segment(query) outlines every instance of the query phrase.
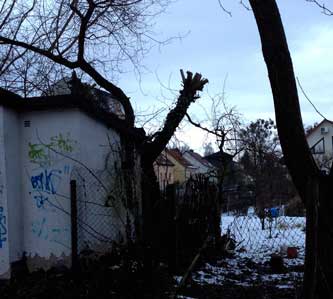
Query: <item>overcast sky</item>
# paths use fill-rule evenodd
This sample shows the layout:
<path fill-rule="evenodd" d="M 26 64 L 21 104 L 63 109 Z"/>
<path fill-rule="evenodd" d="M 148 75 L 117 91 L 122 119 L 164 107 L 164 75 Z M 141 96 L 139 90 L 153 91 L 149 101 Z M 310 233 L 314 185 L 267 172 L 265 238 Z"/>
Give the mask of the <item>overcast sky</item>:
<path fill-rule="evenodd" d="M 229 106 L 235 106 L 247 122 L 261 118 L 274 118 L 273 102 L 265 64 L 262 55 L 258 32 L 252 12 L 245 9 L 239 4 L 239 0 L 223 0 L 225 7 L 232 12 L 232 17 L 222 11 L 217 0 L 204 1 L 200 0 L 178 0 L 170 5 L 167 12 L 156 19 L 156 25 L 154 29 L 158 38 L 162 40 L 169 37 L 181 35 L 183 39 L 176 39 L 161 48 L 155 47 L 147 56 L 142 63 L 148 70 L 141 72 L 140 85 L 137 77 L 129 73 L 121 78 L 119 85 L 131 96 L 139 110 L 151 107 L 160 108 L 168 98 L 171 102 L 175 97 L 166 90 L 161 84 L 177 90 L 180 86 L 180 80 L 179 69 L 189 70 L 200 73 L 209 80 L 206 90 L 212 95 L 222 92 L 223 83 L 226 76 L 226 100 Z M 294 65 L 295 73 L 310 98 L 321 112 L 328 118 L 333 120 L 333 106 L 331 105 L 333 97 L 333 16 L 329 17 L 322 14 L 319 8 L 304 0 L 280 0 L 278 3 L 283 21 Z M 205 135 L 186 125 L 179 132 L 179 136 L 193 148 L 200 151 L 202 144 L 205 140 Z M 304 124 L 308 125 L 322 120 L 299 91 Z M 190 110 L 191 114 L 198 119 L 204 118 L 202 105 L 208 109 L 209 103 L 207 94 L 203 93 L 203 98 L 193 105 Z"/>

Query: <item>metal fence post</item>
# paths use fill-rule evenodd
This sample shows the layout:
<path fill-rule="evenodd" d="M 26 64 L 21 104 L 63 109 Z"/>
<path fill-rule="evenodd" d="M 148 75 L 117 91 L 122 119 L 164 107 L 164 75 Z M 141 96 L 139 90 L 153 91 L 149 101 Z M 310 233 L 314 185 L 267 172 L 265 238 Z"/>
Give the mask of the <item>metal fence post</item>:
<path fill-rule="evenodd" d="M 71 179 L 70 184 L 70 191 L 71 211 L 71 245 L 72 265 L 72 270 L 77 270 L 78 262 L 78 239 L 77 210 L 77 188 L 76 181 Z"/>

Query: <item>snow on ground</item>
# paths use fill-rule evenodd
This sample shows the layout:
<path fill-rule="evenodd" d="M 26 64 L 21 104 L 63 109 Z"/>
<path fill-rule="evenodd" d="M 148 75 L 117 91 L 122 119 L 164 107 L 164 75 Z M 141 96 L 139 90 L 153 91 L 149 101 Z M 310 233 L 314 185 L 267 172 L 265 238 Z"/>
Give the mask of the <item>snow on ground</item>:
<path fill-rule="evenodd" d="M 298 252 L 298 259 L 286 260 L 288 264 L 294 265 L 303 263 L 305 250 L 305 217 L 292 217 L 282 216 L 272 219 L 265 219 L 265 230 L 262 230 L 260 219 L 254 214 L 246 216 L 232 216 L 222 215 L 221 222 L 221 228 L 222 234 L 229 233 L 232 238 L 236 241 L 236 248 L 240 251 L 239 255 L 243 257 L 247 257 L 259 262 L 263 260 L 268 260 L 274 252 L 284 255 L 285 257 L 288 247 L 296 247 Z"/>
<path fill-rule="evenodd" d="M 293 217 L 281 216 L 274 219 L 267 219 L 265 222 L 265 230 L 262 230 L 260 219 L 255 214 L 250 214 L 246 216 L 234 216 L 222 215 L 221 228 L 223 234 L 228 233 L 236 242 L 236 247 L 233 257 L 229 258 L 222 258 L 212 264 L 207 263 L 197 271 L 193 273 L 192 278 L 195 283 L 206 285 L 224 285 L 231 284 L 246 287 L 256 286 L 265 284 L 280 289 L 294 289 L 296 285 L 302 280 L 303 272 L 305 241 L 305 217 Z M 269 261 L 272 255 L 277 253 L 282 256 L 286 267 L 285 273 L 277 274 L 272 273 Z M 294 259 L 287 258 L 287 247 L 296 247 L 298 252 L 298 257 Z"/>
<path fill-rule="evenodd" d="M 255 286 L 265 284 L 274 284 L 275 287 L 280 288 L 294 288 L 297 283 L 302 279 L 302 273 L 299 268 L 294 268 L 293 270 L 278 274 L 271 273 L 269 265 L 267 263 L 261 264 L 254 263 L 251 259 L 239 257 L 226 259 L 218 261 L 216 265 L 212 265 L 208 263 L 201 269 L 193 274 L 192 279 L 197 283 L 202 284 L 217 285 L 232 284 L 245 287 Z"/>

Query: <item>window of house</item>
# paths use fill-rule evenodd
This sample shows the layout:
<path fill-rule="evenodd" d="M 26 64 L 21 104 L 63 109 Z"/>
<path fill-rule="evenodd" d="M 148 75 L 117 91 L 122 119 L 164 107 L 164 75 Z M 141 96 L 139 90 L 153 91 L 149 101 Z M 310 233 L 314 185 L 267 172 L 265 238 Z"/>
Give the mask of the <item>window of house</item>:
<path fill-rule="evenodd" d="M 318 142 L 311 147 L 311 152 L 314 154 L 324 154 L 325 152 L 325 145 L 324 138 L 321 138 Z"/>

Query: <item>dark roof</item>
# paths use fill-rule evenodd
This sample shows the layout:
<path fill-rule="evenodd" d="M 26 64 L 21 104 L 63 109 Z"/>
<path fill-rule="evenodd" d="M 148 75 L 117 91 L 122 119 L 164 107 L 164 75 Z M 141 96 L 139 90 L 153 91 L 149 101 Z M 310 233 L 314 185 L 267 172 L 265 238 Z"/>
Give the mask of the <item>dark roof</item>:
<path fill-rule="evenodd" d="M 44 95 L 37 97 L 31 97 L 23 98 L 16 94 L 6 90 L 0 87 L 0 105 L 8 107 L 18 111 L 37 110 L 62 109 L 60 108 L 81 108 L 87 105 L 92 105 L 97 106 L 94 102 L 87 97 L 84 97 L 77 94 L 71 94 L 49 95 Z M 107 93 L 101 90 L 92 87 L 92 89 L 98 99 L 105 100 Z"/>
<path fill-rule="evenodd" d="M 1 102 L 6 99 L 9 101 L 10 100 L 22 98 L 20 96 L 12 92 L 7 90 L 0 87 L 0 102 Z"/>
<path fill-rule="evenodd" d="M 189 154 L 195 159 L 202 164 L 208 167 L 212 166 L 211 165 L 208 160 L 204 159 L 201 155 L 197 153 L 192 150 L 186 152 Z"/>
<path fill-rule="evenodd" d="M 233 156 L 227 153 L 223 152 L 217 152 L 210 155 L 204 157 L 204 158 L 216 167 L 219 167 L 217 168 L 223 167 L 225 162 L 229 163 L 233 161 L 232 160 Z"/>
<path fill-rule="evenodd" d="M 179 149 L 175 148 L 176 149 L 166 149 L 167 154 L 169 154 L 170 155 L 182 165 L 185 167 L 191 167 L 193 166 L 188 160 L 183 157 Z"/>
<path fill-rule="evenodd" d="M 165 154 L 160 154 L 162 155 L 159 155 L 155 162 L 156 162 L 156 164 L 163 166 L 171 166 L 171 167 L 175 165 L 167 158 Z"/>
<path fill-rule="evenodd" d="M 116 130 L 121 126 L 126 125 L 119 121 L 118 117 L 102 108 L 98 105 L 96 100 L 89 99 L 89 98 L 73 94 L 63 95 L 23 98 L 9 91 L 0 88 L 0 105 L 7 107 L 19 112 L 48 110 L 59 109 L 65 109 L 78 108 L 93 118 Z"/>

